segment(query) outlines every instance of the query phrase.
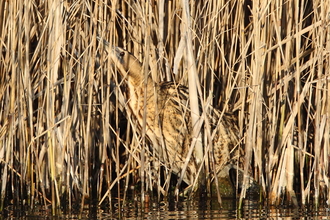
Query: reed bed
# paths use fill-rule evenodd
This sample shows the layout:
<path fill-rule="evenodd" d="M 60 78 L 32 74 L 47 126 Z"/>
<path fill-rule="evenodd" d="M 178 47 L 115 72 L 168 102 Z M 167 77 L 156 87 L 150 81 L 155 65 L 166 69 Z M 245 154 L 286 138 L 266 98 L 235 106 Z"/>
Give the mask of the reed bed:
<path fill-rule="evenodd" d="M 1 210 L 9 204 L 34 206 L 40 204 L 54 208 L 61 207 L 83 207 L 87 204 L 97 205 L 127 198 L 126 191 L 133 182 L 141 182 L 141 200 L 152 190 L 166 196 L 172 188 L 169 170 L 155 172 L 150 162 L 156 163 L 144 131 L 137 126 L 126 105 L 125 94 L 125 84 L 112 67 L 103 44 L 96 37 L 107 40 L 110 44 L 126 48 L 143 62 L 146 74 L 151 74 L 155 82 L 172 81 L 188 86 L 192 97 L 199 96 L 201 102 L 235 114 L 238 120 L 241 138 L 240 144 L 245 152 L 243 169 L 246 176 L 251 175 L 260 184 L 263 197 L 271 204 L 279 204 L 285 197 L 293 204 L 327 201 L 329 197 L 329 175 L 330 83 L 329 79 L 330 29 L 330 2 L 322 0 L 229 1 L 209 0 L 198 1 L 178 0 L 136 1 L 132 0 L 89 1 L 85 0 L 65 1 L 12 0 L 0 2 L 0 174 Z M 247 187 L 243 187 L 240 199 L 244 199 Z M 243 186 L 248 186 L 246 177 Z"/>

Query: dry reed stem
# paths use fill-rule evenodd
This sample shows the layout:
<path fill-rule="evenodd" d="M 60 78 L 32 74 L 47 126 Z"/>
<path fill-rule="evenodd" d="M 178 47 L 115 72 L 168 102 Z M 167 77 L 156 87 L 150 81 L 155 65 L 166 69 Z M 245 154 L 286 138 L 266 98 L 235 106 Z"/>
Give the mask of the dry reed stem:
<path fill-rule="evenodd" d="M 235 111 L 245 152 L 244 177 L 251 175 L 259 182 L 265 196 L 273 203 L 279 202 L 283 196 L 288 195 L 293 204 L 313 202 L 318 204 L 321 198 L 329 199 L 329 115 L 330 109 L 329 74 L 330 28 L 329 21 L 330 5 L 326 0 L 280 1 L 224 1 L 208 0 L 196 2 L 189 0 L 189 12 L 185 11 L 181 1 L 120 1 L 90 2 L 83 0 L 73 2 L 31 1 L 14 0 L 0 2 L 0 154 L 1 198 L 0 211 L 7 205 L 6 196 L 14 196 L 13 203 L 18 204 L 25 199 L 33 208 L 33 201 L 52 206 L 53 212 L 66 201 L 70 209 L 79 201 L 82 208 L 95 198 L 103 202 L 113 202 L 112 192 L 119 194 L 137 179 L 141 179 L 143 191 L 150 192 L 156 186 L 158 194 L 168 195 L 170 188 L 171 171 L 167 162 L 157 162 L 143 131 L 137 125 L 126 104 L 125 86 L 112 67 L 102 45 L 96 40 L 97 36 L 130 51 L 143 62 L 146 74 L 151 74 L 155 82 L 173 80 L 177 83 L 186 85 L 197 94 L 203 107 L 200 116 L 205 118 L 209 104 L 225 111 Z M 206 164 L 211 164 L 208 171 L 212 172 L 212 150 L 211 142 L 212 132 L 206 119 L 203 125 L 199 125 L 204 131 L 204 154 L 201 160 Z M 191 37 L 186 43 L 181 39 L 186 35 L 181 27 L 185 24 L 184 13 L 189 15 Z M 197 72 L 196 85 L 189 84 L 192 75 L 191 62 L 195 64 Z M 185 47 L 190 44 L 189 53 L 185 55 Z M 186 55 L 196 58 L 189 63 Z M 247 189 L 243 187 L 242 200 Z M 119 197 L 125 200 L 128 194 Z"/>

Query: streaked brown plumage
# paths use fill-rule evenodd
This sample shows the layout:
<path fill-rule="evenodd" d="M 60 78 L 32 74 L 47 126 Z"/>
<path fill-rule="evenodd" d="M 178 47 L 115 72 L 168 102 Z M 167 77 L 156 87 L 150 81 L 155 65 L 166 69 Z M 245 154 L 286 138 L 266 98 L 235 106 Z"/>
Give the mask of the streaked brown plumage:
<path fill-rule="evenodd" d="M 191 135 L 192 128 L 190 120 L 190 110 L 187 88 L 181 85 L 177 85 L 172 82 L 165 82 L 156 84 L 149 76 L 145 87 L 144 80 L 144 72 L 141 64 L 138 59 L 128 52 L 118 47 L 114 47 L 109 51 L 111 59 L 123 77 L 125 77 L 128 85 L 128 104 L 141 127 L 143 123 L 144 107 L 144 92 L 146 89 L 146 133 L 152 144 L 152 148 L 163 162 L 169 164 L 174 173 L 179 174 L 186 159 L 187 153 L 191 143 Z M 216 134 L 212 140 L 213 145 L 215 162 L 217 171 L 221 170 L 225 164 L 229 162 L 237 152 L 234 148 L 238 142 L 238 130 L 234 122 L 230 117 L 225 115 L 220 119 L 220 112 L 210 106 L 210 111 L 209 120 L 213 129 L 217 129 Z M 191 158 L 186 175 L 182 178 L 189 185 L 196 176 L 197 168 L 193 158 Z"/>

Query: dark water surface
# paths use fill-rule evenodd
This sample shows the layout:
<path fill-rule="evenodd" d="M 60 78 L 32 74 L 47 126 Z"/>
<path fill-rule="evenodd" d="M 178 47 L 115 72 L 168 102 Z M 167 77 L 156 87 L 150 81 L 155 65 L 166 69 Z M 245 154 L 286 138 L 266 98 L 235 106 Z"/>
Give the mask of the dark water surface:
<path fill-rule="evenodd" d="M 143 207 L 140 202 L 130 202 L 125 205 L 120 206 L 115 202 L 113 206 L 104 208 L 90 209 L 86 208 L 82 214 L 72 213 L 65 214 L 61 212 L 53 216 L 50 208 L 46 210 L 44 207 L 35 207 L 32 212 L 30 208 L 15 208 L 12 206 L 7 207 L 4 212 L 0 215 L 0 219 L 330 219 L 329 208 L 323 206 L 317 209 L 314 207 L 309 207 L 289 208 L 284 206 L 274 207 L 266 207 L 258 205 L 258 203 L 254 201 L 246 201 L 241 211 L 238 211 L 236 205 L 237 201 L 230 199 L 223 199 L 223 203 L 221 208 L 215 199 L 206 199 L 203 201 L 186 201 L 176 202 L 172 201 L 150 202 Z"/>

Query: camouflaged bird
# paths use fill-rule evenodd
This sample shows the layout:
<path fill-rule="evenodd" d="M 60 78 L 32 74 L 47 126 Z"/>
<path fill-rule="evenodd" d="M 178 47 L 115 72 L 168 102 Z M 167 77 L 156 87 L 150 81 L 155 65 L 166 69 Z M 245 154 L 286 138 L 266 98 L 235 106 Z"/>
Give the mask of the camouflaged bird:
<path fill-rule="evenodd" d="M 145 76 L 142 65 L 137 58 L 127 51 L 118 47 L 112 47 L 109 51 L 109 56 L 116 68 L 126 80 L 128 87 L 128 104 L 131 111 L 136 118 L 141 128 L 143 124 L 144 108 L 146 107 L 146 134 L 152 145 L 152 149 L 158 156 L 160 161 L 170 165 L 172 172 L 179 175 L 186 159 L 190 159 L 187 171 L 182 179 L 188 184 L 191 184 L 196 177 L 197 167 L 194 158 L 186 158 L 191 142 L 191 137 L 192 127 L 190 119 L 191 115 L 189 103 L 188 89 L 184 86 L 169 82 L 155 83 L 150 76 L 147 76 L 147 81 L 145 85 Z M 216 133 L 213 138 L 212 142 L 216 168 L 218 172 L 228 163 L 238 156 L 237 143 L 238 145 L 238 130 L 236 125 L 231 117 L 226 115 L 220 118 L 221 112 L 211 107 L 208 116 L 213 131 L 216 128 Z M 145 104 L 145 91 L 146 93 L 146 106 Z"/>

